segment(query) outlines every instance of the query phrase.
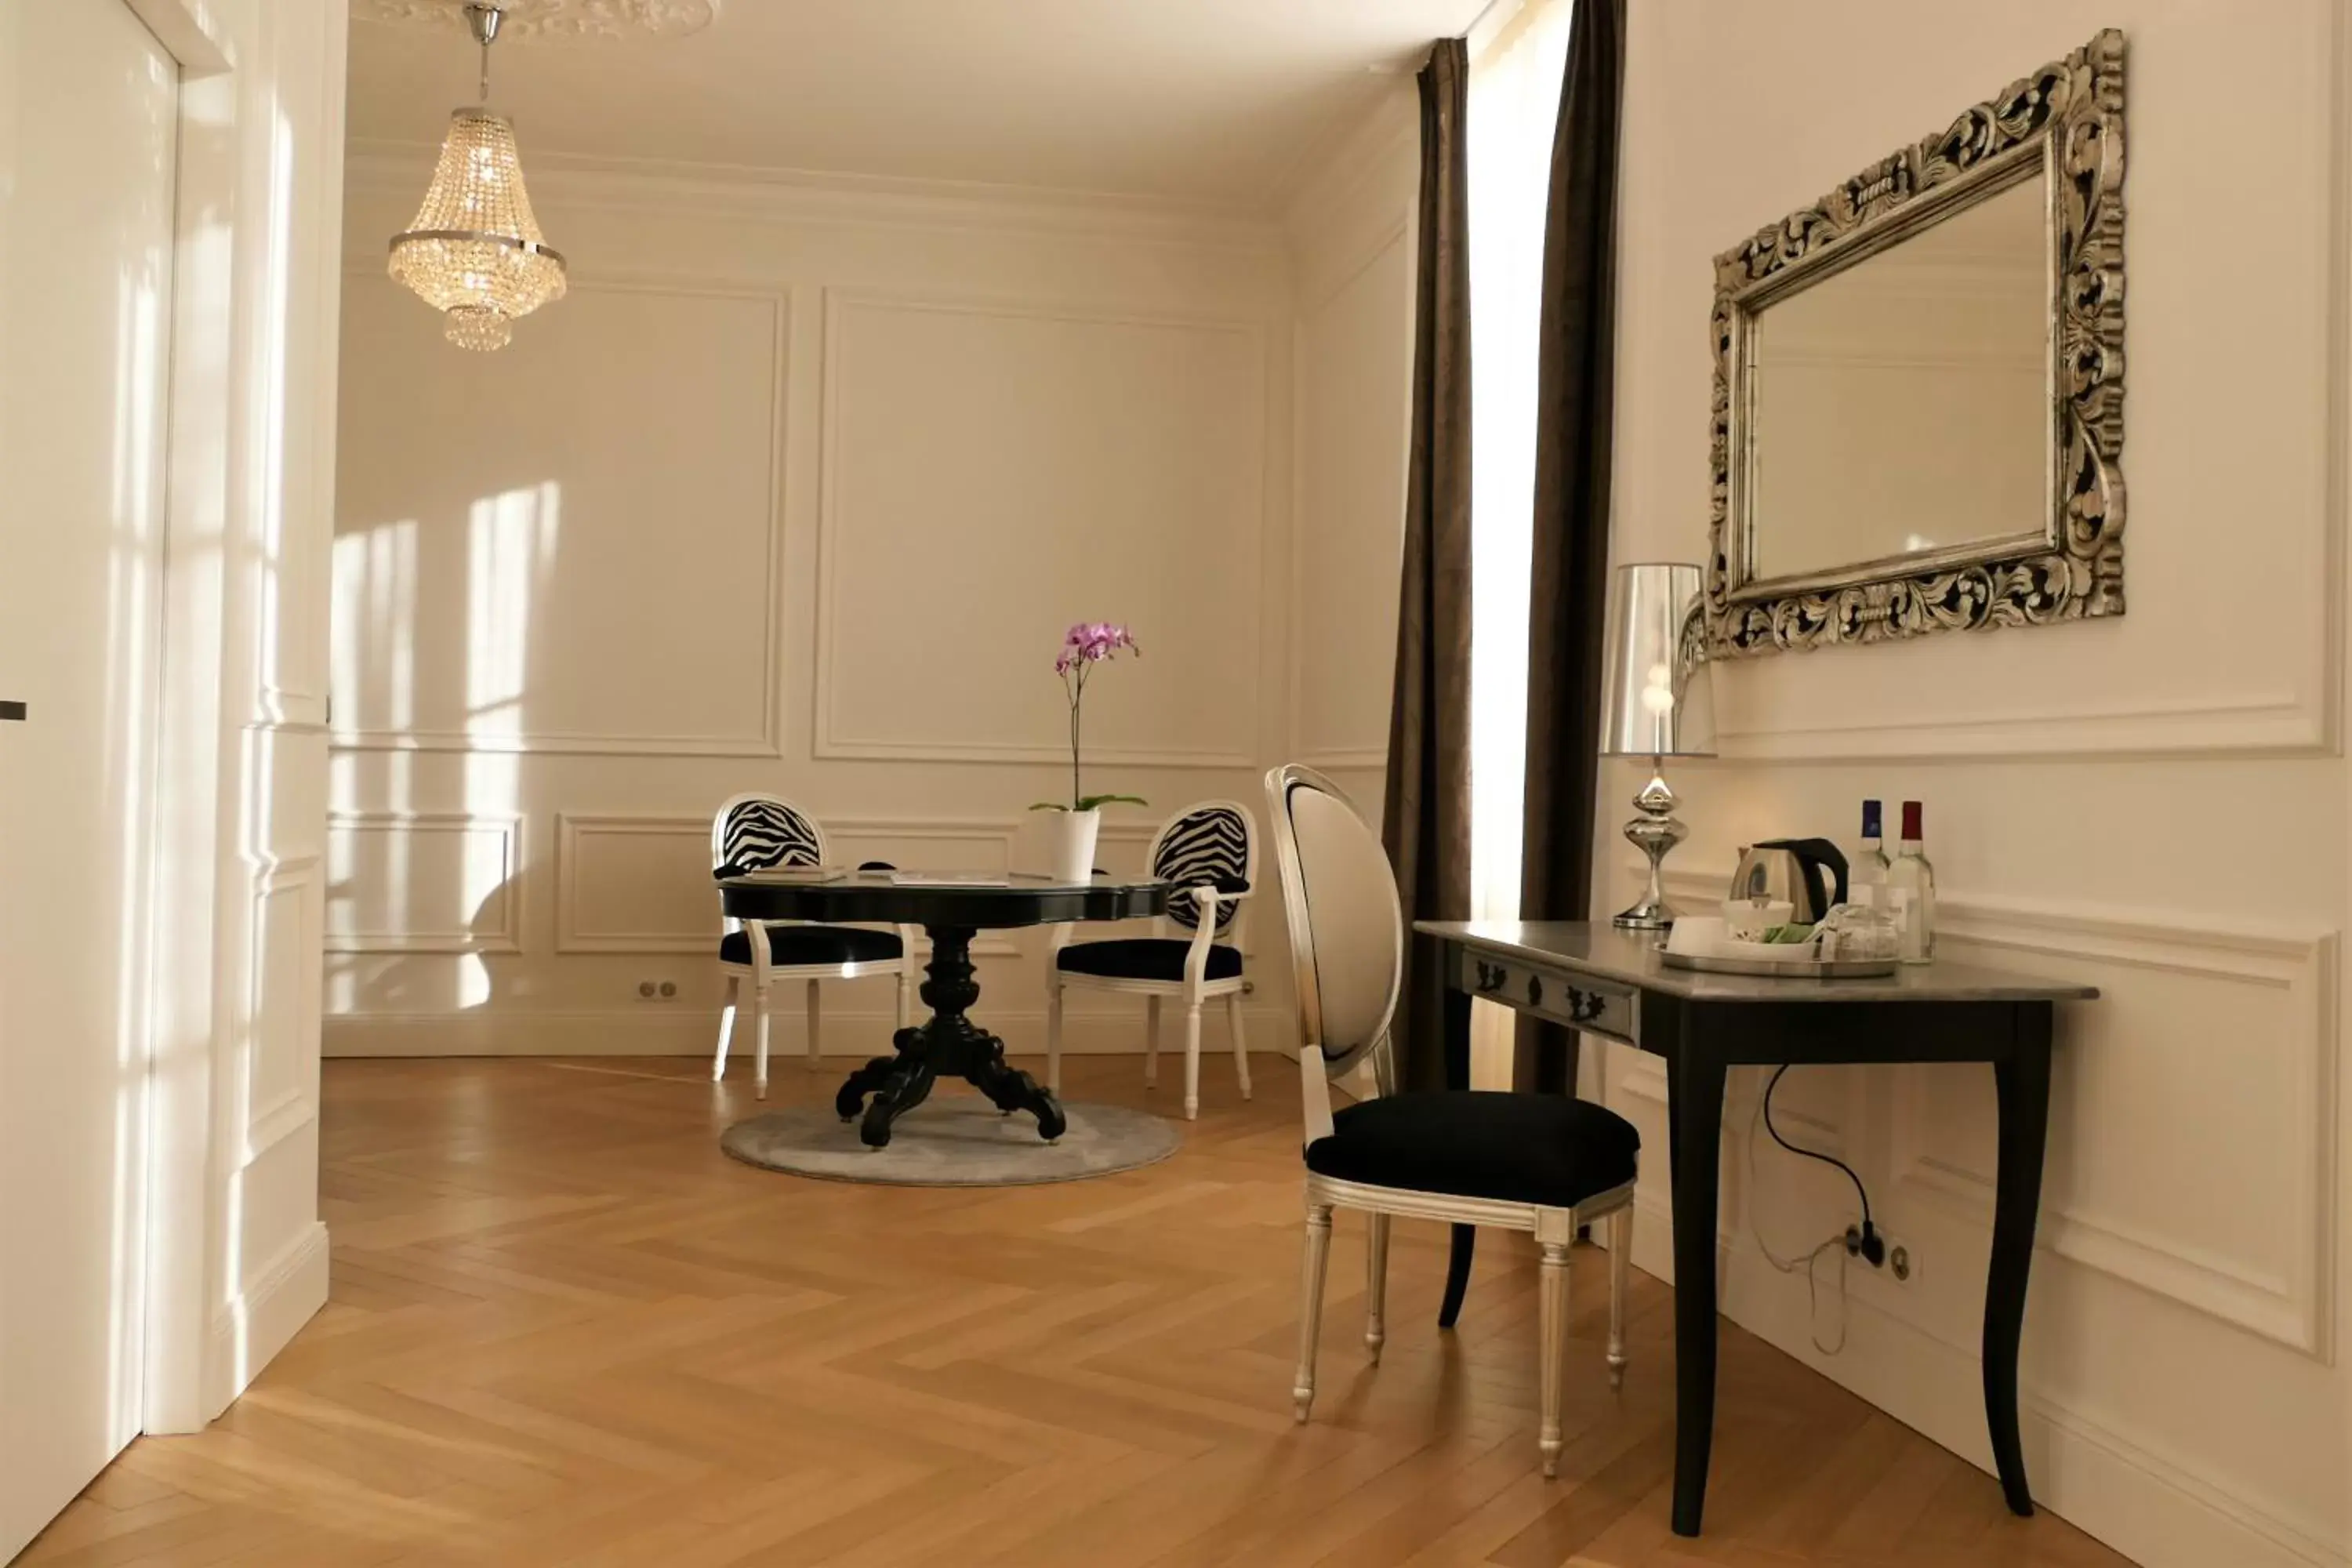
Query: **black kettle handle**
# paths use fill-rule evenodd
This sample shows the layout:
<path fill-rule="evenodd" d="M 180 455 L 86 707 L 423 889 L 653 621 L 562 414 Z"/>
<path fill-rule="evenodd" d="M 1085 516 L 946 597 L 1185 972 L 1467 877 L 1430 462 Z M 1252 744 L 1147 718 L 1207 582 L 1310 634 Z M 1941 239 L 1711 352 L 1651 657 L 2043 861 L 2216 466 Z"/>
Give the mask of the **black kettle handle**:
<path fill-rule="evenodd" d="M 1846 902 L 1849 890 L 1849 865 L 1842 851 L 1833 842 L 1823 838 L 1773 839 L 1758 844 L 1756 847 L 1783 848 L 1792 852 L 1806 868 L 1808 879 L 1819 893 L 1818 868 L 1825 866 L 1832 871 L 1834 880 L 1834 895 L 1825 902 L 1823 909 Z"/>

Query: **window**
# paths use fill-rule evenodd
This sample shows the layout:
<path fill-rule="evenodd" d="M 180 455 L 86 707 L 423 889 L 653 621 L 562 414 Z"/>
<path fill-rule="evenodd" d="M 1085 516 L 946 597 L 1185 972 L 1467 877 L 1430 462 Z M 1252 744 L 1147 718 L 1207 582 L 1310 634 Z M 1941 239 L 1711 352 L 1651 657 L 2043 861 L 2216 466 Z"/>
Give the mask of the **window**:
<path fill-rule="evenodd" d="M 1526 0 L 1473 57 L 1467 112 L 1473 385 L 1472 900 L 1477 918 L 1515 919 L 1518 907 L 1526 721 L 1527 658 L 1540 295 L 1549 170 L 1572 12 L 1571 0 Z"/>

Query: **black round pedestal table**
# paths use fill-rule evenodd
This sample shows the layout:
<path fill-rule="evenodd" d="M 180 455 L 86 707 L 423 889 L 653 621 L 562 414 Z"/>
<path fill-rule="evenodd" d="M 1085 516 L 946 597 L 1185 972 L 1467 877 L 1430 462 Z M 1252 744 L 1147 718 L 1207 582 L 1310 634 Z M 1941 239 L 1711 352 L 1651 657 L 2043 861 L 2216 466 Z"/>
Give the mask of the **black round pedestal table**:
<path fill-rule="evenodd" d="M 977 930 L 1160 916 L 1166 911 L 1170 885 L 1159 882 L 1117 882 L 1099 878 L 1085 886 L 1017 877 L 1003 882 L 923 881 L 913 873 L 870 872 L 822 880 L 744 876 L 719 879 L 724 913 L 745 921 L 920 924 L 930 937 L 931 952 L 919 995 L 932 1013 L 929 1020 L 894 1035 L 895 1055 L 874 1058 L 850 1074 L 836 1094 L 835 1106 L 845 1121 L 862 1118 L 860 1136 L 870 1148 L 886 1146 L 897 1119 L 922 1102 L 941 1073 L 963 1077 L 1006 1113 L 1025 1110 L 1035 1116 L 1041 1138 L 1055 1140 L 1066 1127 L 1064 1113 L 1050 1091 L 1004 1062 L 1003 1041 L 971 1020 L 969 1011 L 981 996 L 969 949 Z"/>

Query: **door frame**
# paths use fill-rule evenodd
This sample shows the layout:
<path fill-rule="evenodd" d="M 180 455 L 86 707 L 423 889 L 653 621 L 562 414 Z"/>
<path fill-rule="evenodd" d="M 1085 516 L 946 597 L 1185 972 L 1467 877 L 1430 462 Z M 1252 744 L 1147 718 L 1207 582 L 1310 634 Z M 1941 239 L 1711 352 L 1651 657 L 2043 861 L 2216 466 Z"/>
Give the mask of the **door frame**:
<path fill-rule="evenodd" d="M 146 1433 L 196 1431 L 219 1414 L 325 1296 L 325 1233 L 314 1221 L 265 1282 L 247 1260 L 243 1179 L 261 1143 L 316 1120 L 316 1009 L 306 1017 L 310 1092 L 272 1108 L 269 1131 L 247 1104 L 259 991 L 260 922 L 268 898 L 296 879 L 273 857 L 283 805 L 270 799 L 282 747 L 324 745 L 324 698 L 278 701 L 278 639 L 323 623 L 323 582 L 278 574 L 278 531 L 315 527 L 314 516 L 281 517 L 287 441 L 310 438 L 310 458 L 332 474 L 332 327 L 341 246 L 330 246 L 323 284 L 289 287 L 304 258 L 295 253 L 294 125 L 281 103 L 291 72 L 322 71 L 326 125 L 309 125 L 334 172 L 313 194 L 339 235 L 346 8 L 341 0 L 123 0 L 180 66 L 164 477 L 163 621 L 151 860 L 146 869 L 150 970 L 142 1427 Z M 329 320 L 322 384 L 310 383 L 319 366 L 289 367 L 295 301 L 320 294 Z M 324 47 L 314 60 L 278 58 L 288 30 L 272 8 L 320 7 Z M 300 398 L 323 400 L 322 434 L 291 417 Z"/>

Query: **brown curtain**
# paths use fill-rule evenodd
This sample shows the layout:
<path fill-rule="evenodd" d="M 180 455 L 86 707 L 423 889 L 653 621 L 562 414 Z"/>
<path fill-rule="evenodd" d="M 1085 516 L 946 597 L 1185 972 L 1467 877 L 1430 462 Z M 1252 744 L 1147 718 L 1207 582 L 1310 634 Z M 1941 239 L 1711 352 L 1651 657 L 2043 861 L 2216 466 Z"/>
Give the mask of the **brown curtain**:
<path fill-rule="evenodd" d="M 1436 42 L 1419 77 L 1422 125 L 1417 313 L 1410 465 L 1382 831 L 1406 919 L 1466 919 L 1469 911 L 1469 752 L 1471 538 L 1471 384 L 1465 123 L 1468 56 L 1461 39 Z M 1443 984 L 1434 943 L 1412 939 L 1393 1038 L 1400 1084 L 1406 1089 L 1436 1089 L 1445 1086 L 1442 1021 Z"/>
<path fill-rule="evenodd" d="M 1527 920 L 1581 920 L 1590 912 L 1601 713 L 1602 635 L 1608 568 L 1612 423 L 1615 214 L 1626 0 L 1576 0 L 1551 164 L 1542 286 L 1530 601 L 1521 913 Z M 1577 1036 L 1522 1014 L 1518 1019 L 1517 1082 L 1558 1091 L 1573 1089 Z"/>

